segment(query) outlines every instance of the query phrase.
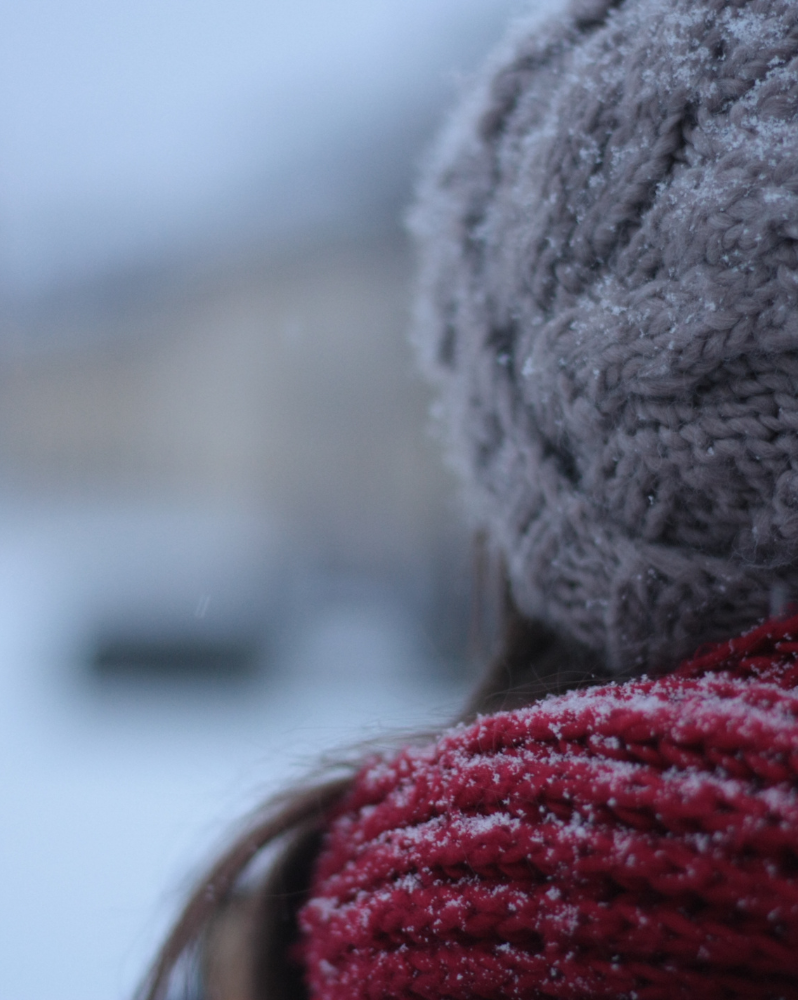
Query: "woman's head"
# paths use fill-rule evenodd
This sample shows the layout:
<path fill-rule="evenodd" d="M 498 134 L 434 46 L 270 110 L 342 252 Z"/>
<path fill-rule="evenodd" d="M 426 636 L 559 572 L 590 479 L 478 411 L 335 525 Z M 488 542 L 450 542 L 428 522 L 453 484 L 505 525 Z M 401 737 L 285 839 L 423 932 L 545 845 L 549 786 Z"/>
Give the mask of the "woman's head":
<path fill-rule="evenodd" d="M 511 591 L 506 647 L 469 713 L 531 702 L 541 690 L 536 680 L 574 685 L 607 669 L 617 674 L 674 665 L 704 641 L 735 634 L 798 592 L 798 7 L 793 0 L 580 0 L 550 26 L 520 22 L 456 114 L 427 171 L 412 221 L 423 252 L 415 336 L 425 367 L 439 387 L 440 408 L 452 455 L 464 474 L 474 516 L 506 563 Z M 298 932 L 296 914 L 306 894 L 323 827 L 352 782 L 341 779 L 298 793 L 254 823 L 200 885 L 167 943 L 150 981 L 148 997 L 161 999 L 179 958 L 199 942 L 213 971 L 218 942 L 235 928 L 234 963 L 245 962 L 246 996 L 303 1000 L 305 971 L 292 964 Z M 265 846 L 285 837 L 288 843 L 266 882 L 239 909 L 231 905 L 242 872 Z M 675 722 L 662 728 L 664 771 L 680 761 L 695 792 L 695 729 L 686 755 L 672 749 Z M 656 768 L 644 732 L 651 703 L 641 699 L 630 762 Z M 615 731 L 595 743 L 604 756 L 621 759 Z M 680 716 L 678 677 L 650 682 L 665 692 L 674 681 L 674 720 Z M 703 688 L 694 704 L 699 725 L 725 721 L 706 714 Z M 750 764 L 748 750 L 736 757 L 725 748 L 731 775 Z M 577 769 L 591 746 L 592 728 L 573 750 Z M 620 686 L 596 692 L 597 705 L 626 695 Z M 702 853 L 694 872 L 714 871 Z M 781 773 L 767 760 L 767 780 Z M 721 758 L 707 755 L 708 774 Z M 573 812 L 571 786 L 562 799 Z"/>
<path fill-rule="evenodd" d="M 441 409 L 455 459 L 465 474 L 473 512 L 506 561 L 514 600 L 523 613 L 586 645 L 618 672 L 671 665 L 704 641 L 727 635 L 767 615 L 773 604 L 798 593 L 798 9 L 790 0 L 631 0 L 619 2 L 572 3 L 569 15 L 545 27 L 521 23 L 454 118 L 436 153 L 412 219 L 424 259 L 415 335 L 426 367 L 440 387 Z"/>

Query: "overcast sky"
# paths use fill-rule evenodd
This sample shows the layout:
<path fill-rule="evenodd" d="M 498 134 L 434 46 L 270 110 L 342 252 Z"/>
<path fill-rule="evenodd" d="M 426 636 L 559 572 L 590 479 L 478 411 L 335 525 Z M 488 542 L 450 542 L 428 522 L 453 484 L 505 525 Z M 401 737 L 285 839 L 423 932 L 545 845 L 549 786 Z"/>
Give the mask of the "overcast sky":
<path fill-rule="evenodd" d="M 508 15 L 526 8 L 525 0 L 135 0 L 0 0 L 0 283 L 9 293 L 109 267 L 249 222 L 274 233 L 345 211 L 367 177 L 390 185 L 390 163 L 404 177 L 397 136 L 426 130 L 454 93 L 456 74 L 468 72 L 501 34 Z"/>

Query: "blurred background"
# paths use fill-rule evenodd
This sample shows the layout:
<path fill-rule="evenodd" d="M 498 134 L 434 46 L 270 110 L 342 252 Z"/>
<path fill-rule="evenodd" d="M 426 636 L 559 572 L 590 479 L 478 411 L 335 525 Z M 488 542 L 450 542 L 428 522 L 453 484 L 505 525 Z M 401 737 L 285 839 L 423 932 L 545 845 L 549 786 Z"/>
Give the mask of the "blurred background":
<path fill-rule="evenodd" d="M 437 726 L 455 714 L 469 677 L 470 551 L 450 479 L 427 428 L 428 399 L 406 343 L 412 262 L 401 222 L 418 162 L 443 113 L 521 4 L 520 0 L 111 0 L 0 0 L 0 886 L 0 998 L 13 1000 L 114 1000 L 129 996 L 190 883 L 245 810 L 316 763 L 321 752 L 403 727 Z"/>

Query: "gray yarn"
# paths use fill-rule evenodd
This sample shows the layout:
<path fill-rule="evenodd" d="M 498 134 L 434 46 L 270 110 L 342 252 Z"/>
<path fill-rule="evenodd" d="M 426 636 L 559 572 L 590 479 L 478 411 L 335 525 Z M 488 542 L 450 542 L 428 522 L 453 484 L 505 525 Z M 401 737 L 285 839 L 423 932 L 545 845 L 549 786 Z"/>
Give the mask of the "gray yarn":
<path fill-rule="evenodd" d="M 636 0 L 596 2 L 572 5 L 567 16 L 545 27 L 518 26 L 450 124 L 427 171 L 412 221 L 423 259 L 415 336 L 426 368 L 438 384 L 451 451 L 467 479 L 471 508 L 506 558 L 515 600 L 525 614 L 542 619 L 605 655 L 613 671 L 672 665 L 704 641 L 731 635 L 768 615 L 773 592 L 798 596 L 798 7 L 796 0 Z"/>

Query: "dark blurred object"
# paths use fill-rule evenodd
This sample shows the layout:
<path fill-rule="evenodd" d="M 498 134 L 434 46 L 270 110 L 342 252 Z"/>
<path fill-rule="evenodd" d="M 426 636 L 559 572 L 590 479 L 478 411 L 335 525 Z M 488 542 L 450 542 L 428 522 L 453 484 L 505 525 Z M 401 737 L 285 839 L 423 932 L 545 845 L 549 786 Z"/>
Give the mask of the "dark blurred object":
<path fill-rule="evenodd" d="M 251 679 L 255 672 L 258 659 L 258 643 L 241 640 L 164 638 L 128 636 L 109 636 L 99 640 L 91 664 L 94 673 L 99 681 L 132 680 L 140 679 L 151 680 L 221 681 L 226 682 Z"/>

